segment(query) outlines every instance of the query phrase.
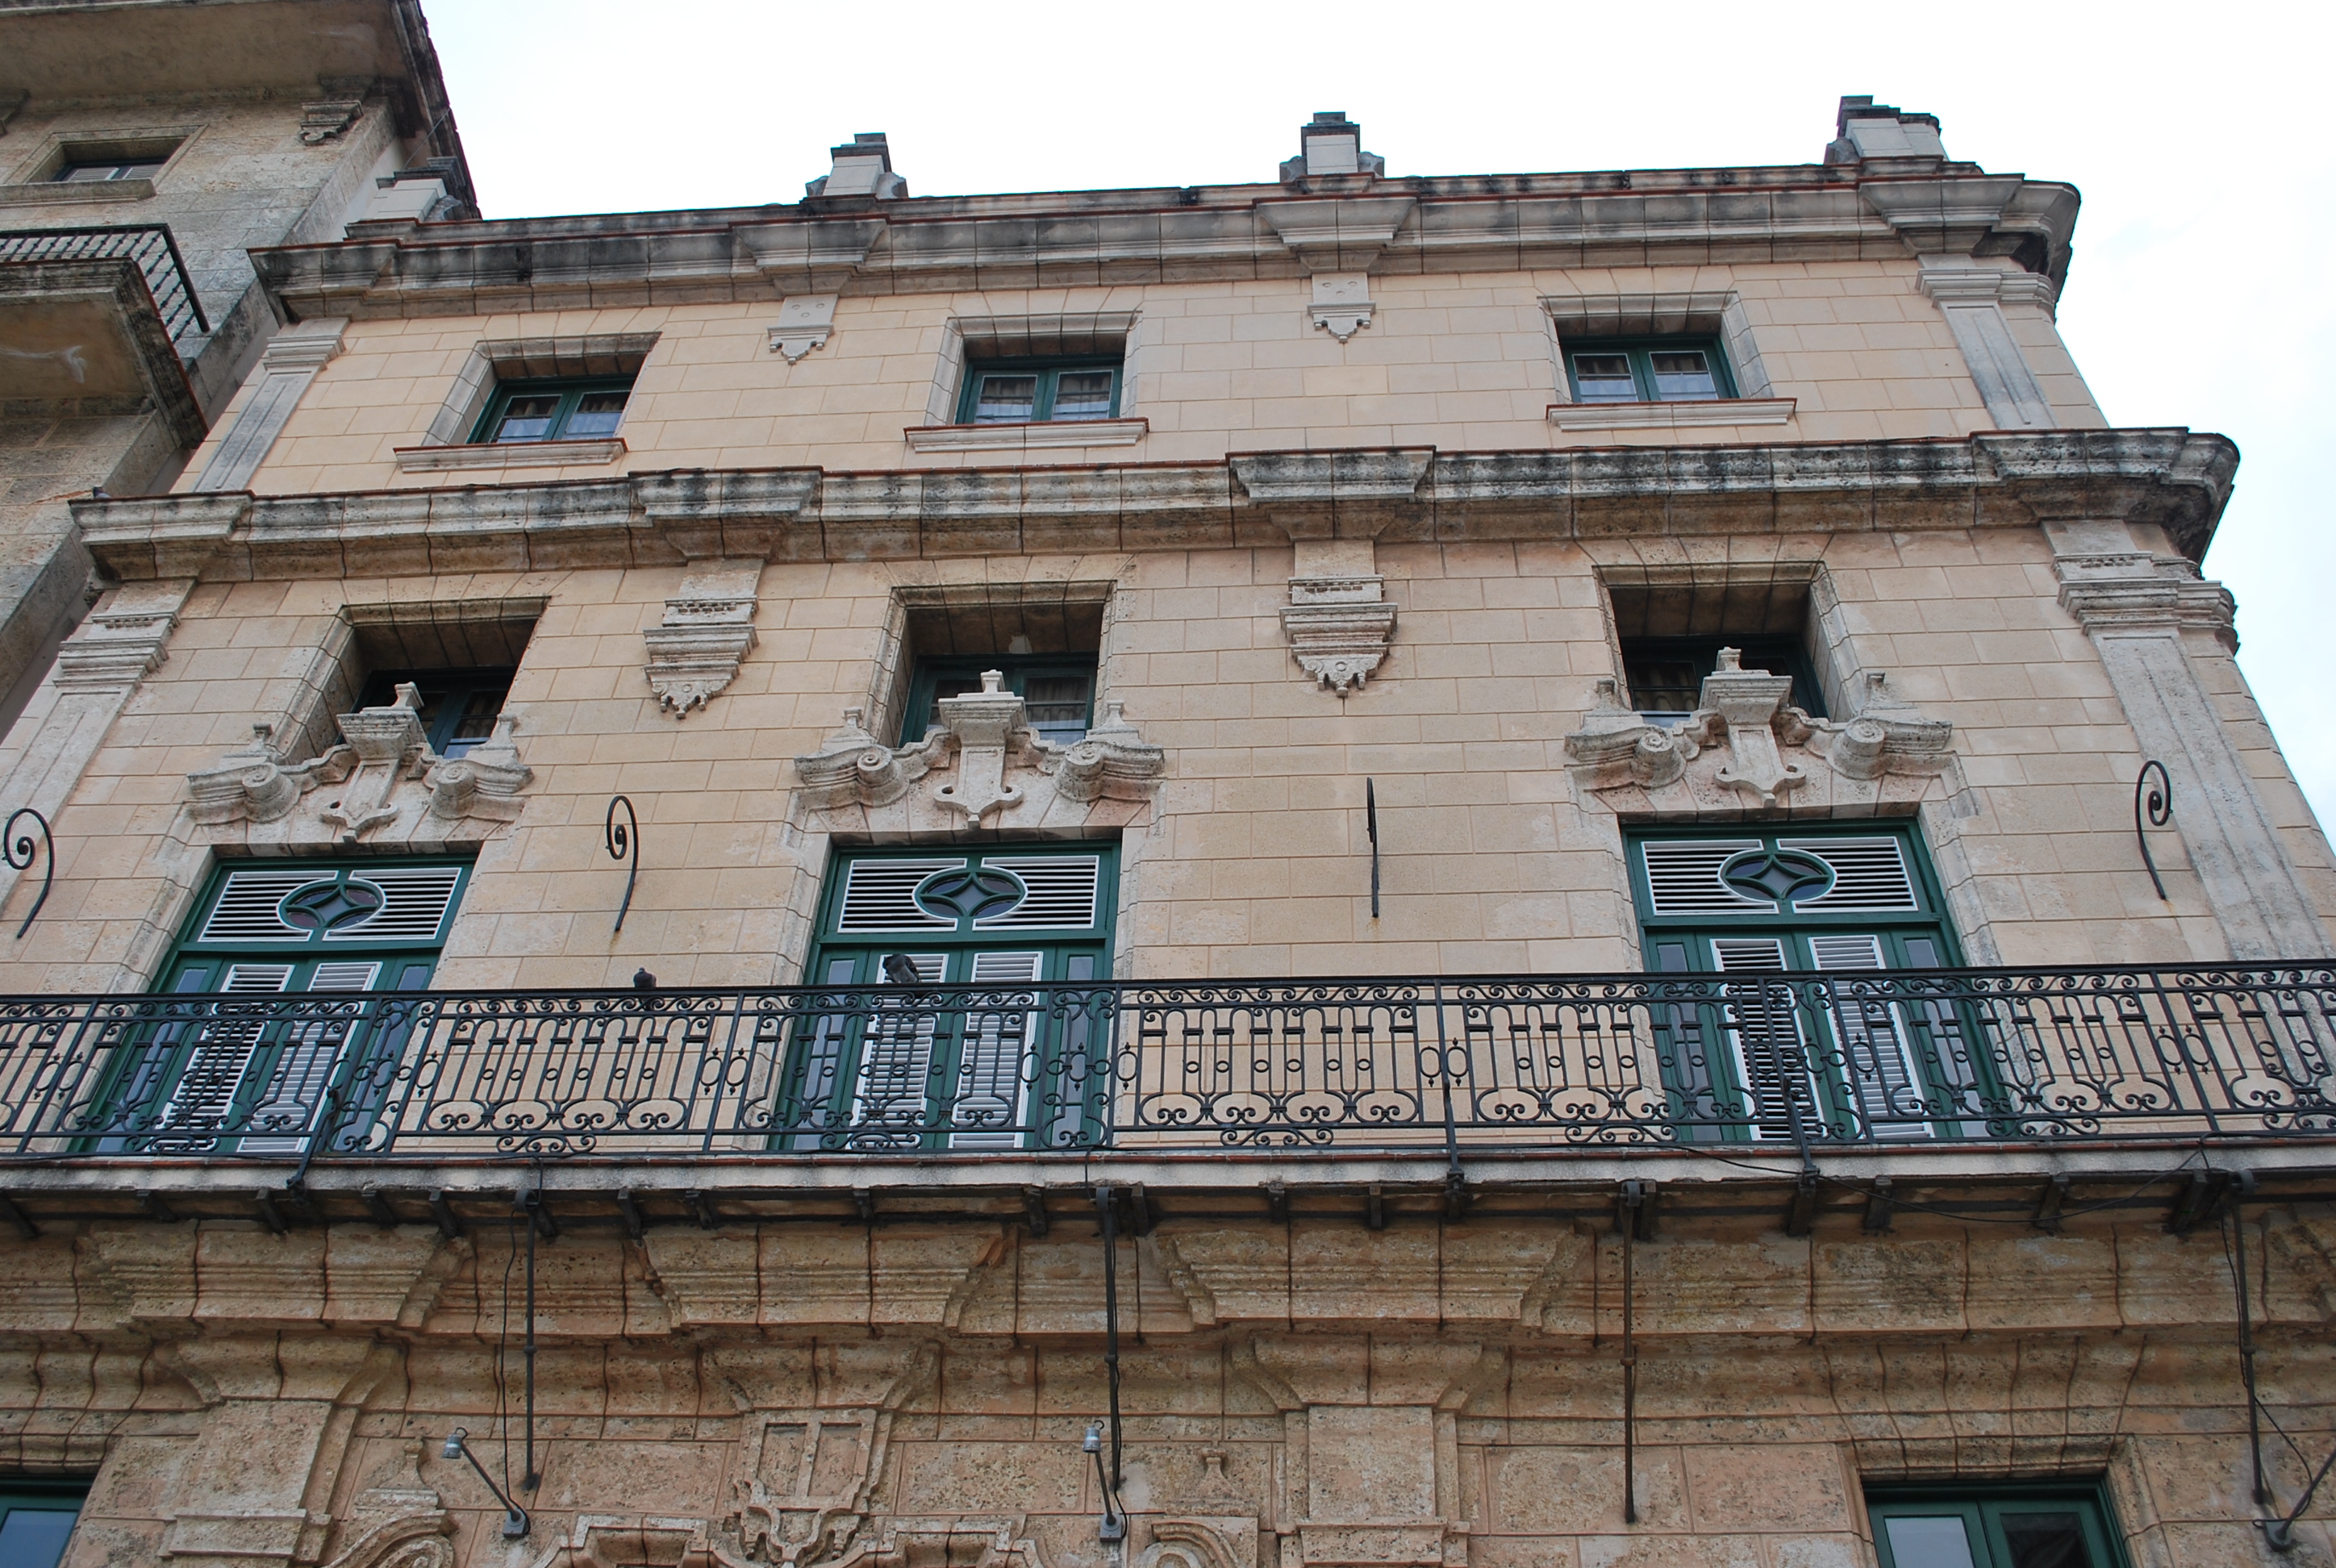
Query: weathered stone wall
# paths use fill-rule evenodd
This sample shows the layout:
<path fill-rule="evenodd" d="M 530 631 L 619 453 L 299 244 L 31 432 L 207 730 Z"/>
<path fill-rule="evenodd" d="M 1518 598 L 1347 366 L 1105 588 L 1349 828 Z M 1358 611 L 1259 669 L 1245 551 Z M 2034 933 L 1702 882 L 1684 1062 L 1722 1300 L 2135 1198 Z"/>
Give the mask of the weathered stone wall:
<path fill-rule="evenodd" d="M 1379 547 L 1377 565 L 1401 615 L 1387 658 L 1361 693 L 1336 698 L 1296 665 L 1280 617 L 1297 558 L 1289 548 L 765 565 L 759 575 L 755 646 L 710 704 L 677 723 L 645 677 L 646 643 L 689 569 L 579 570 L 196 584 L 160 664 L 135 690 L 57 819 L 59 881 L 39 924 L 0 957 L 6 985 L 21 991 L 99 991 L 147 985 L 214 854 L 286 842 L 191 823 L 185 782 L 272 722 L 287 739 L 320 720 L 320 675 L 346 606 L 543 603 L 508 708 L 532 778 L 517 823 L 466 829 L 484 849 L 440 975 L 443 985 L 622 985 L 644 963 L 668 984 L 771 984 L 798 975 L 830 833 L 869 830 L 803 807 L 792 758 L 814 751 L 851 705 L 879 710 L 898 593 L 977 586 L 1007 596 L 1067 581 L 1113 584 L 1102 690 L 1167 757 L 1157 798 L 1127 808 L 1118 962 L 1134 976 L 1593 971 L 1639 967 L 1619 851 L 1621 815 L 1652 809 L 1630 791 L 1593 797 L 1567 778 L 1564 744 L 1620 662 L 1598 573 L 1662 567 L 1747 580 L 1795 562 L 1825 589 L 1836 675 L 1881 670 L 1906 702 L 1954 726 L 1955 765 L 1902 797 L 1918 814 L 1971 962 L 2075 963 L 2215 959 L 2231 950 L 2175 833 L 2157 837 L 2170 901 L 2156 898 L 2133 842 L 2131 779 L 2142 760 L 2093 644 L 2058 599 L 2051 546 L 2037 531 L 2011 529 Z M 2336 902 L 2327 849 L 2211 628 L 2185 633 L 2185 656 L 2232 716 L 2231 734 L 2324 917 Z M 601 844 L 608 797 L 623 791 L 643 823 L 641 879 L 621 938 L 608 930 L 625 878 Z M 1369 919 L 1364 779 L 1375 779 L 1382 824 L 1383 915 Z M 9 744 L 21 752 L 60 696 L 40 696 Z M 1027 832 L 1012 810 L 988 825 Z"/>
<path fill-rule="evenodd" d="M 26 1473 L 98 1473 L 70 1563 L 378 1562 L 383 1540 L 421 1543 L 409 1563 L 972 1563 L 1095 1568 L 1183 1552 L 1203 1568 L 1373 1563 L 1504 1568 L 1683 1563 L 1803 1568 L 1871 1562 L 1861 1488 L 1893 1480 L 2105 1475 L 2134 1563 L 2160 1568 L 2271 1561 L 2254 1531 L 2227 1229 L 2170 1237 L 2150 1214 L 2074 1216 L 2059 1234 L 1904 1213 L 1886 1236 L 1829 1221 L 1806 1240 L 1724 1219 L 1633 1244 L 1630 1329 L 1639 1362 L 1635 1525 L 1622 1521 L 1621 1242 L 1604 1224 L 1508 1217 L 1279 1224 L 1172 1218 L 1118 1254 L 1130 1540 L 1119 1554 L 1097 1545 L 1095 1475 L 1078 1442 L 1106 1407 L 1100 1244 L 1090 1225 L 797 1223 L 649 1230 L 641 1242 L 571 1218 L 537 1253 L 539 1489 L 531 1539 L 507 1549 L 492 1498 L 439 1445 L 455 1424 L 499 1475 L 503 1412 L 519 1475 L 523 1262 L 513 1230 L 488 1223 L 453 1242 L 428 1226 L 299 1228 L 274 1236 L 247 1222 L 89 1222 L 1 1247 L 0 1462 Z M 2283 1501 L 2326 1449 L 2334 1221 L 2324 1208 L 2277 1208 L 2246 1218 L 2263 1400 L 2297 1447 L 2266 1431 L 2265 1461 Z M 2329 1561 L 2325 1526 L 2309 1522 L 2299 1563 Z"/>
<path fill-rule="evenodd" d="M 1134 313 L 1123 412 L 1149 422 L 1149 432 L 1114 461 L 1212 461 L 1235 451 L 1425 444 L 1465 451 L 1748 441 L 1952 437 L 1995 427 L 1938 306 L 1915 290 L 1916 264 L 1903 260 L 1374 277 L 1374 318 L 1343 344 L 1311 322 L 1306 279 L 840 298 L 831 338 L 793 365 L 768 346 L 776 307 L 724 304 L 356 322 L 252 482 L 268 493 L 447 484 L 444 472 L 400 473 L 394 449 L 422 445 L 472 349 L 482 341 L 657 333 L 621 428 L 628 452 L 608 463 L 549 472 L 575 477 L 674 468 L 818 464 L 835 470 L 1091 463 L 1092 447 L 915 453 L 902 432 L 927 424 L 951 319 Z M 1779 425 L 1561 432 L 1545 417 L 1550 404 L 1567 401 L 1546 297 L 1733 291 L 1738 294 L 1774 397 L 1797 400 L 1789 420 Z M 2105 423 L 2047 317 L 2036 309 L 2022 347 L 2061 427 L 2098 428 Z"/>

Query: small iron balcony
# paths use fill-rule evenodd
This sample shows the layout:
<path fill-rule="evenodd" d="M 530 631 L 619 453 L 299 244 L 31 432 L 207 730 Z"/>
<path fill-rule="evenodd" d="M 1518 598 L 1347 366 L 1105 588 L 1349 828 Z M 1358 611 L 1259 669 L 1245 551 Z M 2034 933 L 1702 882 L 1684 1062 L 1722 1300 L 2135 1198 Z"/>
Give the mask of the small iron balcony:
<path fill-rule="evenodd" d="M 1822 1147 L 2326 1139 L 2336 1136 L 2336 965 L 1708 976 L 1640 975 L 974 987 L 0 998 L 0 1163 L 177 1155 L 256 1162 L 817 1156 L 1110 1150 L 1124 1153 L 1302 1150 L 1445 1156 L 1728 1146 L 1777 1153 Z"/>

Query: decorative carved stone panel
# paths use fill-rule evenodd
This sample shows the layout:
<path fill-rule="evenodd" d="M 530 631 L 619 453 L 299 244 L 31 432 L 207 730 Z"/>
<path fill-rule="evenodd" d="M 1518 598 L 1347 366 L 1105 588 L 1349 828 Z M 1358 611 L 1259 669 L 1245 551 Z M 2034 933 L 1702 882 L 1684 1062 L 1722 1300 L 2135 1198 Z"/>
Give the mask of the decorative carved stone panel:
<path fill-rule="evenodd" d="M 718 563 L 684 578 L 680 595 L 667 599 L 663 623 L 643 633 L 649 657 L 645 674 L 664 708 L 681 720 L 727 687 L 735 677 L 746 654 L 756 646 L 754 621 L 761 561 L 740 564 Z"/>
<path fill-rule="evenodd" d="M 1397 622 L 1397 607 L 1384 600 L 1384 577 L 1371 575 L 1290 579 L 1290 601 L 1280 612 L 1296 659 L 1319 684 L 1343 698 L 1360 689 L 1387 657 Z"/>
<path fill-rule="evenodd" d="M 937 702 L 935 723 L 915 745 L 888 747 L 864 728 L 864 709 L 846 708 L 842 726 L 815 753 L 795 758 L 803 805 L 815 811 L 855 806 L 889 811 L 888 826 L 939 830 L 1085 825 L 1095 802 L 1146 802 L 1164 770 L 1164 754 L 1127 723 L 1120 701 L 1105 701 L 1103 721 L 1066 747 L 1043 740 L 1027 723 L 1023 697 L 1002 689 L 1002 672 L 983 673 L 984 690 Z"/>
<path fill-rule="evenodd" d="M 343 743 L 298 764 L 275 745 L 272 724 L 255 724 L 251 744 L 187 776 L 194 822 L 215 830 L 240 827 L 252 841 L 338 843 L 480 837 L 493 824 L 517 820 L 523 807 L 520 794 L 533 778 L 513 739 L 519 718 L 509 712 L 498 716 L 492 737 L 458 759 L 443 758 L 428 745 L 419 725 L 419 689 L 401 684 L 394 704 L 338 716 Z"/>
<path fill-rule="evenodd" d="M 1914 802 L 1952 760 L 1952 726 L 1898 699 L 1879 670 L 1865 674 L 1858 714 L 1845 724 L 1816 719 L 1786 703 L 1792 686 L 1789 677 L 1741 669 L 1737 649 L 1725 648 L 1702 685 L 1697 710 L 1670 726 L 1624 706 L 1616 679 L 1598 680 L 1596 706 L 1564 743 L 1576 790 L 1615 809 L 1648 809 L 1669 813 L 1708 813 Z"/>

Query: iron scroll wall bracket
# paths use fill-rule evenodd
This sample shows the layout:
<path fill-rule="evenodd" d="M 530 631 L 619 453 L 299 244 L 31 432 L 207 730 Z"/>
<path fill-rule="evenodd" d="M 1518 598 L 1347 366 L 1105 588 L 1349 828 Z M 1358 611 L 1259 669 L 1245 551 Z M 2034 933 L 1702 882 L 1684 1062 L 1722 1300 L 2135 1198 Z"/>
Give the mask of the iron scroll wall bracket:
<path fill-rule="evenodd" d="M 2170 779 L 2163 765 L 2155 759 L 2145 762 L 2136 780 L 2135 800 L 2135 828 L 2141 854 L 2160 900 L 2170 902 L 2149 848 L 2145 824 L 2162 828 L 2170 823 L 2172 809 Z M 2159 784 L 2156 789 L 2147 788 L 2154 772 Z"/>
<path fill-rule="evenodd" d="M 36 810 L 28 806 L 18 809 L 7 818 L 4 829 L 0 829 L 0 854 L 4 854 L 6 865 L 18 870 L 29 870 L 35 857 L 35 844 L 29 833 L 18 834 L 18 823 L 28 817 L 40 830 L 41 846 L 46 850 L 44 883 L 41 892 L 15 935 L 20 940 L 38 916 L 53 887 L 54 869 L 54 842 L 48 821 Z"/>
<path fill-rule="evenodd" d="M 1370 878 L 1371 918 L 1377 920 L 1380 916 L 1380 887 L 1381 883 L 1378 828 L 1374 779 L 1366 777 L 1366 798 L 1367 829 L 1371 852 L 1371 874 Z"/>
<path fill-rule="evenodd" d="M 628 879 L 624 895 L 612 929 L 612 937 L 620 932 L 633 898 L 638 868 L 638 827 L 633 806 L 628 797 L 618 794 L 610 800 L 606 823 L 607 849 L 612 859 L 628 865 Z M 626 823 L 618 822 L 618 810 L 622 807 Z"/>

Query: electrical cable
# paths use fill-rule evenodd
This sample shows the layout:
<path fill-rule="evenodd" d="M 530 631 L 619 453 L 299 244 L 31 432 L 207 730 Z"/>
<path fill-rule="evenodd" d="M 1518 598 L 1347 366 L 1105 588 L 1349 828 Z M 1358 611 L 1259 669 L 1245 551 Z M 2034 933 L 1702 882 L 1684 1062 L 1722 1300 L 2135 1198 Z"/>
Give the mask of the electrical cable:
<path fill-rule="evenodd" d="M 509 1471 L 510 1448 L 508 1425 L 508 1380 L 507 1358 L 510 1335 L 511 1296 L 511 1277 L 519 1254 L 515 1222 L 507 1222 L 507 1258 L 502 1278 L 501 1323 L 495 1356 L 497 1398 L 497 1424 L 501 1447 L 501 1467 L 502 1485 L 507 1495 L 511 1490 Z"/>

